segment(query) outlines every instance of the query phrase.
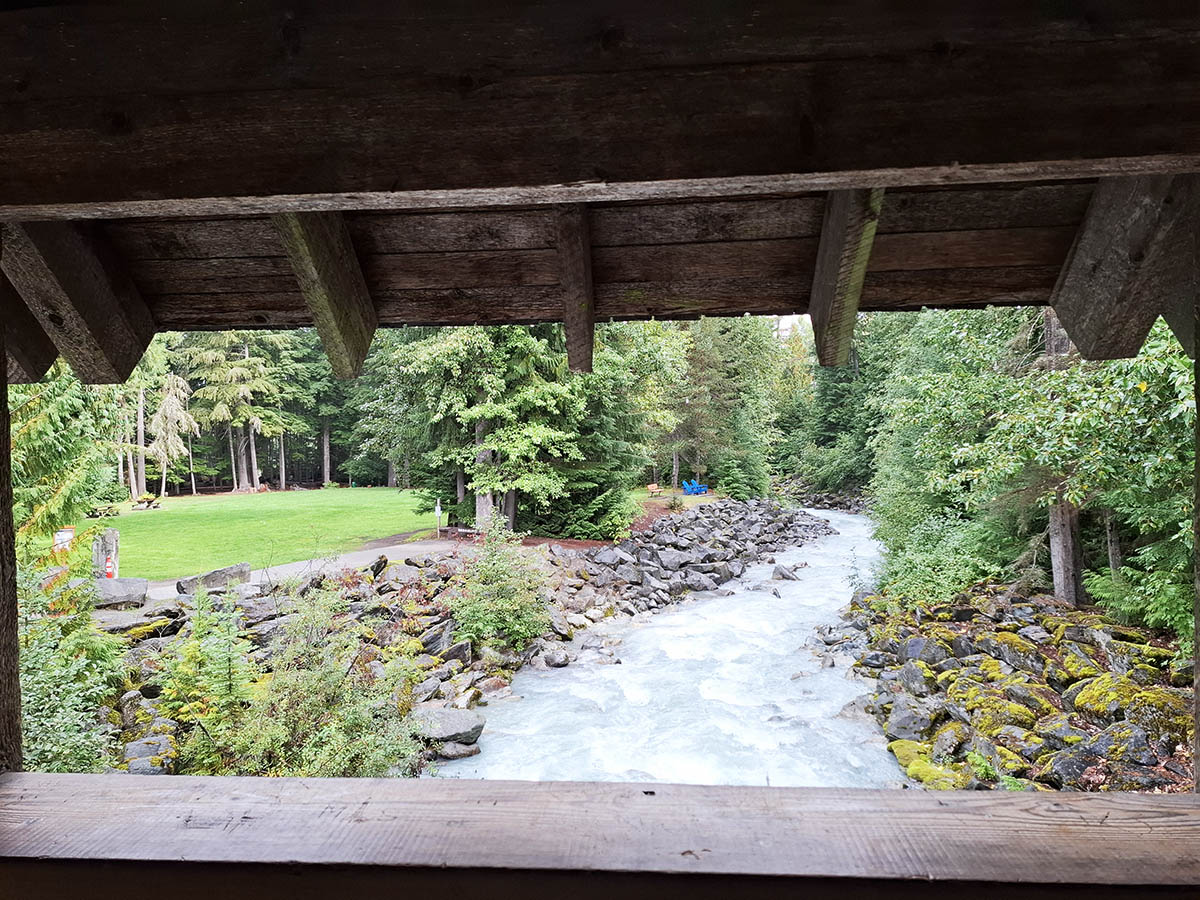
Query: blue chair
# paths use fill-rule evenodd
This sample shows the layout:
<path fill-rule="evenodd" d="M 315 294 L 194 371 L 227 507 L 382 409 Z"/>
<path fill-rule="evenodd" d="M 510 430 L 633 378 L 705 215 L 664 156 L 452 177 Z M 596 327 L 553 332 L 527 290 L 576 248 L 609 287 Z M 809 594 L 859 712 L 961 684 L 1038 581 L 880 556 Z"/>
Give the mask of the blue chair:
<path fill-rule="evenodd" d="M 695 495 L 706 494 L 708 491 L 708 486 L 699 484 L 697 480 L 694 479 L 691 481 L 684 480 L 683 485 L 685 495 Z"/>

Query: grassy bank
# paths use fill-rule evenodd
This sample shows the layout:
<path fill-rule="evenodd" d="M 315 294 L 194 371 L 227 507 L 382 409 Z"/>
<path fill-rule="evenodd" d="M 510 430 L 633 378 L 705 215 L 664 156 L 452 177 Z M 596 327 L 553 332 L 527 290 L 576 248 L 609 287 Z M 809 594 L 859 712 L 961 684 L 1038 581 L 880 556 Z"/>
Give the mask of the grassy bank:
<path fill-rule="evenodd" d="M 417 515 L 415 493 L 385 488 L 348 488 L 259 494 L 227 494 L 165 498 L 161 509 L 131 513 L 125 503 L 121 516 L 108 521 L 121 532 L 121 575 L 159 580 L 192 574 L 247 560 L 256 568 L 321 557 L 358 549 L 368 541 L 436 527 L 432 514 Z"/>

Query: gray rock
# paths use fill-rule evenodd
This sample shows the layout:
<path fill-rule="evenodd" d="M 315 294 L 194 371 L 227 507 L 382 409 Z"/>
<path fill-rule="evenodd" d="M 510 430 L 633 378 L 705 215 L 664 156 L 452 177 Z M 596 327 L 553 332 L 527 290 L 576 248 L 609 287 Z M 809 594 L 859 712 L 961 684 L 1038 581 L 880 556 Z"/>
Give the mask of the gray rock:
<path fill-rule="evenodd" d="M 567 666 L 569 662 L 569 657 L 565 649 L 558 647 L 553 647 L 546 650 L 542 655 L 543 660 L 548 667 L 554 668 L 558 668 Z"/>
<path fill-rule="evenodd" d="M 921 700 L 900 695 L 894 699 L 892 708 L 884 724 L 885 735 L 891 740 L 902 739 L 922 741 L 926 739 L 942 716 L 937 708 Z"/>
<path fill-rule="evenodd" d="M 437 752 L 437 757 L 444 760 L 454 760 L 468 758 L 477 755 L 481 752 L 481 748 L 475 743 L 462 743 L 451 741 L 447 741 L 442 744 Z"/>
<path fill-rule="evenodd" d="M 146 600 L 149 584 L 148 580 L 139 578 L 100 578 L 95 580 L 97 597 L 95 604 L 96 609 L 129 609 L 142 606 Z"/>
<path fill-rule="evenodd" d="M 569 625 L 573 628 L 587 628 L 591 623 L 591 621 L 583 615 L 577 614 L 570 614 L 565 617 Z"/>
<path fill-rule="evenodd" d="M 664 549 L 657 550 L 658 561 L 663 568 L 668 570 L 675 571 L 695 561 L 693 554 L 687 551 Z"/>
<path fill-rule="evenodd" d="M 412 692 L 412 697 L 414 702 L 419 703 L 424 702 L 430 699 L 438 692 L 442 682 L 437 677 L 429 677 L 424 680 L 413 687 Z"/>
<path fill-rule="evenodd" d="M 908 660 L 901 667 L 898 674 L 898 680 L 910 694 L 916 697 L 925 697 L 930 695 L 933 691 L 935 684 L 934 680 L 928 676 L 914 660 Z"/>
<path fill-rule="evenodd" d="M 243 584 L 249 581 L 251 570 L 250 564 L 246 562 L 208 572 L 202 575 L 185 578 L 178 581 L 176 587 L 179 594 L 194 594 L 200 588 L 211 590 L 225 590 L 231 585 Z"/>
<path fill-rule="evenodd" d="M 411 718 L 416 727 L 418 735 L 430 742 L 453 742 L 471 745 L 477 741 L 485 726 L 485 719 L 475 711 L 443 708 L 425 707 L 414 711 Z"/>
<path fill-rule="evenodd" d="M 420 635 L 419 639 L 426 651 L 434 655 L 443 655 L 453 644 L 453 633 L 456 623 L 452 620 L 448 619 L 430 628 Z"/>
<path fill-rule="evenodd" d="M 456 659 L 462 661 L 465 666 L 471 662 L 471 643 L 467 639 L 453 644 L 441 654 L 442 658 L 447 661 Z"/>
<path fill-rule="evenodd" d="M 173 619 L 178 618 L 186 614 L 182 605 L 176 597 L 165 601 L 152 602 L 142 608 L 142 617 L 149 618 L 165 617 Z"/>
<path fill-rule="evenodd" d="M 771 575 L 772 580 L 798 580 L 797 574 L 791 569 L 781 564 L 776 564 Z"/>
<path fill-rule="evenodd" d="M 642 580 L 642 572 L 634 565 L 630 563 L 623 563 L 616 568 L 615 573 L 618 579 L 630 584 L 640 584 Z"/>

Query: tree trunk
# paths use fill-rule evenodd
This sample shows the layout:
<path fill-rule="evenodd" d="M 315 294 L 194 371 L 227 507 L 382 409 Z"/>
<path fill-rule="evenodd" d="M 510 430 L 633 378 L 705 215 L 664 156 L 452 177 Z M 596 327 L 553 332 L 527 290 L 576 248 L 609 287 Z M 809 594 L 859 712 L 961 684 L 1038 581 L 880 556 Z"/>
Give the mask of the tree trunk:
<path fill-rule="evenodd" d="M 485 529 L 494 509 L 494 499 L 491 492 L 482 492 L 475 490 L 475 527 L 479 530 Z M 491 462 L 492 452 L 482 446 L 487 433 L 487 424 L 481 420 L 475 423 L 475 443 L 477 447 L 476 464 L 485 465 Z"/>
<path fill-rule="evenodd" d="M 127 462 L 127 467 L 129 486 L 131 499 L 136 500 L 139 494 L 137 489 L 136 474 L 133 451 L 131 446 L 132 442 L 132 435 L 127 432 L 124 436 L 125 450 Z"/>
<path fill-rule="evenodd" d="M 258 464 L 256 442 L 256 433 L 253 425 L 247 424 L 246 429 L 249 452 L 251 481 L 254 490 L 257 494 L 261 486 L 260 475 Z"/>
<path fill-rule="evenodd" d="M 123 486 L 126 484 L 125 479 L 124 450 L 119 444 L 117 453 L 118 483 Z M 122 432 L 121 439 L 124 436 Z"/>
<path fill-rule="evenodd" d="M 11 430 L 8 405 L 7 367 L 0 365 L 0 771 L 20 771 L 23 765 L 21 723 L 21 706 L 17 593 L 15 547 L 15 530 L 11 473 Z M 4 346 L 4 322 L 0 317 L 0 347 Z"/>
<path fill-rule="evenodd" d="M 138 448 L 137 461 L 137 487 L 138 497 L 146 494 L 146 484 L 145 467 L 146 459 L 145 436 L 145 389 L 141 388 L 138 396 L 137 441 Z"/>
<path fill-rule="evenodd" d="M 227 431 L 228 435 L 231 471 L 232 492 L 237 492 L 239 487 L 238 478 L 237 456 L 233 436 L 234 425 L 230 422 Z"/>
<path fill-rule="evenodd" d="M 1112 510 L 1106 508 L 1103 513 L 1106 535 L 1106 544 L 1110 570 L 1114 578 L 1119 576 L 1123 563 L 1123 555 L 1116 520 Z"/>
<path fill-rule="evenodd" d="M 1055 596 L 1073 607 L 1078 606 L 1084 597 L 1081 580 L 1082 566 L 1078 508 L 1064 497 L 1061 487 L 1058 492 L 1058 499 L 1050 506 L 1050 552 Z"/>
<path fill-rule="evenodd" d="M 285 491 L 287 486 L 286 473 L 285 444 L 285 435 L 281 432 L 279 439 L 279 478 L 278 482 L 280 491 Z"/>
<path fill-rule="evenodd" d="M 1064 490 L 1059 487 L 1056 500 L 1050 506 L 1050 554 L 1055 596 L 1073 607 L 1083 601 L 1082 575 L 1083 568 L 1079 521 L 1079 508 L 1064 498 Z M 1067 356 L 1071 350 L 1070 339 L 1051 307 L 1046 307 L 1043 312 L 1044 324 L 1045 356 L 1053 368 L 1057 366 L 1056 359 Z"/>
<path fill-rule="evenodd" d="M 248 491 L 250 487 L 250 483 L 247 454 L 247 442 L 243 425 L 238 427 L 237 452 L 238 472 L 239 488 L 243 491 Z"/>
<path fill-rule="evenodd" d="M 1195 665 L 1195 661 L 1200 655 L 1200 416 L 1196 416 L 1193 442 L 1194 460 L 1193 485 L 1193 566 L 1194 574 L 1193 629 L 1194 644 L 1193 657 L 1193 766 L 1200 757 L 1200 665 Z M 1190 238 L 1187 249 L 1190 256 L 1190 271 L 1194 274 L 1190 292 L 1193 298 L 1194 334 L 1200 335 L 1200 287 L 1194 280 L 1200 260 L 1200 230 L 1193 227 L 1190 231 Z M 1197 409 L 1200 409 L 1200 354 L 1198 354 L 1194 368 L 1194 386 Z M 1200 777 L 1193 776 L 1194 792 L 1200 793 Z"/>
<path fill-rule="evenodd" d="M 677 448 L 672 452 L 672 489 L 677 491 L 679 487 L 680 455 Z"/>
<path fill-rule="evenodd" d="M 191 485 L 191 492 L 194 497 L 197 493 L 192 443 L 192 436 L 189 432 L 188 439 L 189 473 Z"/>
<path fill-rule="evenodd" d="M 327 417 L 323 420 L 322 439 L 322 484 L 329 484 L 331 480 L 330 441 L 330 423 Z"/>
<path fill-rule="evenodd" d="M 515 531 L 516 525 L 517 499 L 517 493 L 515 489 L 506 492 L 503 503 L 504 514 L 507 520 L 509 529 Z"/>
<path fill-rule="evenodd" d="M 387 488 L 397 488 L 396 465 L 390 458 L 388 461 L 387 476 Z"/>
<path fill-rule="evenodd" d="M 160 486 L 159 497 L 166 497 L 167 477 L 168 463 L 164 458 L 161 462 L 161 469 L 162 467 Z"/>

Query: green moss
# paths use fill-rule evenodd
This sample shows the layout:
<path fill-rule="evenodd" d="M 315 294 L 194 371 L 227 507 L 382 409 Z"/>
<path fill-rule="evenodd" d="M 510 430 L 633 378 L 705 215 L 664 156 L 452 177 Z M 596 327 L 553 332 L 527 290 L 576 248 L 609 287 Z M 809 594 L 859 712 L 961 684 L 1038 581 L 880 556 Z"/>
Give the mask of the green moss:
<path fill-rule="evenodd" d="M 1005 725 L 1015 725 L 1029 730 L 1036 720 L 1034 713 L 1022 705 L 994 695 L 980 695 L 967 701 L 966 708 L 971 715 L 972 723 L 976 729 L 991 738 Z"/>
<path fill-rule="evenodd" d="M 1144 728 L 1153 741 L 1164 735 L 1179 743 L 1188 744 L 1192 725 L 1191 708 L 1182 696 L 1166 688 L 1140 685 L 1128 677 L 1106 672 L 1088 684 L 1075 698 L 1075 708 L 1081 713 L 1099 721 L 1116 721 L 1125 719 Z"/>
<path fill-rule="evenodd" d="M 1102 670 L 1088 651 L 1080 644 L 1073 642 L 1062 642 L 1061 647 L 1061 667 L 1069 677 L 1062 680 L 1066 683 L 1071 683 L 1100 675 Z"/>
<path fill-rule="evenodd" d="M 910 764 L 919 758 L 927 758 L 930 750 L 929 744 L 910 740 L 894 740 L 888 743 L 887 748 L 894 755 L 901 766 L 907 769 Z"/>
<path fill-rule="evenodd" d="M 170 619 L 163 617 L 150 620 L 144 624 L 137 625 L 125 632 L 124 636 L 132 642 L 136 642 L 147 638 L 159 636 L 162 629 L 170 625 L 171 621 Z"/>
<path fill-rule="evenodd" d="M 979 668 L 987 680 L 991 682 L 1001 681 L 1006 675 L 1003 669 L 1004 664 L 999 660 L 992 657 L 988 657 L 979 664 Z"/>
<path fill-rule="evenodd" d="M 970 781 L 970 774 L 965 768 L 942 766 L 933 763 L 926 759 L 918 757 L 906 768 L 906 774 L 911 778 L 920 782 L 930 789 L 941 790 L 957 790 L 965 788 Z"/>

